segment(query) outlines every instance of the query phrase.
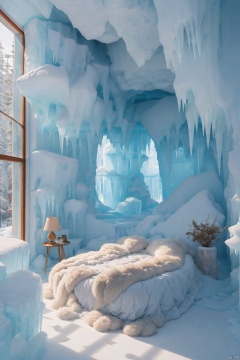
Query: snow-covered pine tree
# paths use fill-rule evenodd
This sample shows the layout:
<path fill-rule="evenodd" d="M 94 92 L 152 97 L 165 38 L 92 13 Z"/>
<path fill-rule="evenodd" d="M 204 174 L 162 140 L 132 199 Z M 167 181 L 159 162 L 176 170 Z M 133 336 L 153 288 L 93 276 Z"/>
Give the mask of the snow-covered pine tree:
<path fill-rule="evenodd" d="M 11 54 L 6 55 L 5 69 L 6 89 L 6 101 L 7 113 L 11 116 L 13 116 L 13 80 L 14 58 L 14 51 L 12 45 L 12 50 Z M 13 167 L 11 162 L 7 162 L 7 167 L 8 189 L 7 194 L 8 203 L 7 214 L 7 225 L 12 224 L 12 171 Z M 7 148 L 6 150 L 8 155 L 12 155 L 12 136 L 13 122 L 9 120 L 7 130 Z"/>
<path fill-rule="evenodd" d="M 13 75 L 13 70 L 11 58 L 13 56 L 11 55 L 4 54 L 4 49 L 0 43 L 0 110 L 7 114 L 11 116 L 12 114 L 12 97 Z M 12 202 L 12 163 L 10 162 L 0 160 L 0 227 L 7 225 L 8 218 L 11 222 Z M 12 121 L 0 112 L 0 153 L 12 155 Z"/>

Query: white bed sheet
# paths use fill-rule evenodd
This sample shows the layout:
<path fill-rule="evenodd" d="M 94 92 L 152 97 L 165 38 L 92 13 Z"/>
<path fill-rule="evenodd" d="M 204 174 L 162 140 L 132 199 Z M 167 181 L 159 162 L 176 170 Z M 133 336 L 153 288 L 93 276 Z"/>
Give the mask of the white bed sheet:
<path fill-rule="evenodd" d="M 197 288 L 195 282 L 195 267 L 191 255 L 185 255 L 185 264 L 180 269 L 157 276 L 147 280 L 138 282 L 132 285 L 126 290 L 114 301 L 108 304 L 102 311 L 109 314 L 119 317 L 124 320 L 129 320 L 133 321 L 141 317 L 152 316 L 158 314 L 164 316 L 166 320 L 170 320 L 178 318 L 192 305 L 197 297 Z M 95 299 L 92 292 L 91 286 L 94 280 L 94 277 L 80 281 L 73 291 L 82 307 L 92 311 L 95 306 Z M 126 257 L 101 264 L 101 270 L 118 265 L 143 259 L 148 259 L 149 255 L 139 253 L 130 255 Z"/>

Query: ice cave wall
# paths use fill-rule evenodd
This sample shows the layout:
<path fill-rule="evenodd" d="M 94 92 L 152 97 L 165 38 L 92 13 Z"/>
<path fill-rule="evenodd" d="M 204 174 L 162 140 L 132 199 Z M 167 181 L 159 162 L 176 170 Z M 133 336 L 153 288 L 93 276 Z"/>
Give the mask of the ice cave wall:
<path fill-rule="evenodd" d="M 122 177 L 128 175 L 129 183 L 125 184 L 125 188 L 131 186 L 131 178 L 139 174 L 145 150 L 150 138 L 154 139 L 163 183 L 163 198 L 169 196 L 175 187 L 174 183 L 180 176 L 185 177 L 211 169 L 216 169 L 216 145 L 213 135 L 209 141 L 209 149 L 200 125 L 196 124 L 195 143 L 189 146 L 188 124 L 183 110 L 179 111 L 175 94 L 167 92 L 153 94 L 158 99 L 152 99 L 151 90 L 136 90 L 122 91 L 120 80 L 116 81 L 116 73 L 124 72 L 123 66 L 125 59 L 129 57 L 128 52 L 119 52 L 124 60 L 114 62 L 112 43 L 110 52 L 106 46 L 95 41 L 87 41 L 74 29 L 67 25 L 33 18 L 25 27 L 26 49 L 26 74 L 17 81 L 19 87 L 28 100 L 28 109 L 27 127 L 29 131 L 29 207 L 28 239 L 31 245 L 31 254 L 32 258 L 42 252 L 41 242 L 45 240 L 46 234 L 42 231 L 47 216 L 55 215 L 59 217 L 63 230 L 72 241 L 81 238 L 85 244 L 94 237 L 99 237 L 107 233 L 110 241 L 123 234 L 118 228 L 104 222 L 100 225 L 97 221 L 95 206 L 97 200 L 95 185 L 97 149 L 105 132 L 114 147 L 114 152 L 111 156 L 113 169 L 121 183 L 112 182 L 110 191 L 115 201 L 114 206 L 125 199 L 126 195 L 121 196 Z M 173 154 L 178 152 L 180 146 L 184 153 L 184 159 Z M 170 74 L 168 88 L 171 88 L 172 74 L 165 68 L 166 73 Z M 92 232 L 92 223 L 97 225 L 98 231 Z M 148 201 L 146 207 L 152 208 L 152 203 Z M 109 53 L 113 63 L 109 67 Z M 115 52 L 119 50 L 119 45 L 115 44 Z M 184 161 L 188 163 L 184 170 Z M 151 71 L 149 67 L 144 72 Z M 164 85 L 154 84 L 159 87 Z"/>
<path fill-rule="evenodd" d="M 29 219 L 28 239 L 32 244 L 32 257 L 42 250 L 35 245 L 46 235 L 41 232 L 45 216 L 56 212 L 67 232 L 70 228 L 71 237 L 83 237 L 88 241 L 91 236 L 101 236 L 100 232 L 89 233 L 85 226 L 93 220 L 96 200 L 95 181 L 97 147 L 106 132 L 113 145 L 129 147 L 132 132 L 138 121 L 144 126 L 156 144 L 165 198 L 173 191 L 172 185 L 179 176 L 179 162 L 186 173 L 197 174 L 210 169 L 217 169 L 224 185 L 229 225 L 237 224 L 239 216 L 239 185 L 238 156 L 240 143 L 239 134 L 239 51 L 239 21 L 237 14 L 240 6 L 237 0 L 184 1 L 170 0 L 166 6 L 165 1 L 137 1 L 130 4 L 127 0 L 107 1 L 102 2 L 77 0 L 44 0 L 39 3 L 33 0 L 23 0 L 29 10 L 28 19 L 22 15 L 20 21 L 24 25 L 26 37 L 26 74 L 19 82 L 19 86 L 28 100 L 29 158 L 29 169 L 37 169 L 29 173 Z M 6 2 L 2 0 L 4 7 L 17 18 L 17 11 Z M 185 158 L 175 156 L 183 148 Z M 110 236 L 115 236 L 114 229 L 108 227 Z M 139 141 L 138 157 L 144 145 Z M 68 24 L 59 24 L 60 18 Z M 76 223 L 84 225 L 75 229 Z M 132 161 L 131 155 L 128 160 L 130 165 Z M 42 168 L 44 176 L 40 174 Z"/>

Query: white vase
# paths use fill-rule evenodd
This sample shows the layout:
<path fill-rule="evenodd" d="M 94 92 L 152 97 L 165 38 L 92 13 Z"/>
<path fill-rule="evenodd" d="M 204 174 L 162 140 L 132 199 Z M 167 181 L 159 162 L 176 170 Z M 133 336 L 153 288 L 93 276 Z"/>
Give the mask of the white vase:
<path fill-rule="evenodd" d="M 218 277 L 217 276 L 218 271 L 217 260 L 217 248 L 215 247 L 202 247 L 202 246 L 197 248 L 197 267 L 206 275 L 208 275 L 214 278 Z"/>

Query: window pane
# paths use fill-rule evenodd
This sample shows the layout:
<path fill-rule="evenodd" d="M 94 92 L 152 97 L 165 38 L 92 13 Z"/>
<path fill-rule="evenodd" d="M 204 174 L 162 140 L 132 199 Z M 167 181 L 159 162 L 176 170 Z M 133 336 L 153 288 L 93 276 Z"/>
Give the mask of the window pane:
<path fill-rule="evenodd" d="M 7 116 L 0 113 L 0 154 L 2 154 L 12 156 L 21 157 L 22 155 L 22 127 L 7 117 Z"/>
<path fill-rule="evenodd" d="M 21 195 L 22 191 L 21 187 L 22 169 L 22 164 L 13 162 L 4 161 L 0 161 L 0 229 L 0 234 L 2 235 L 13 236 L 19 238 L 21 237 Z"/>
<path fill-rule="evenodd" d="M 23 212 L 22 199 L 25 184 L 23 184 L 24 179 L 23 174 L 24 163 L 21 161 L 11 161 L 11 157 L 23 158 L 23 142 L 25 129 L 22 125 L 24 110 L 24 105 L 23 98 L 16 86 L 16 80 L 22 75 L 23 67 L 23 33 L 1 10 L 0 15 L 0 112 L 0 201 L 0 234 L 20 238 L 24 235 L 22 231 L 23 219 Z M 6 161 L 6 154 L 10 159 Z"/>
<path fill-rule="evenodd" d="M 22 35 L 17 33 L 18 34 L 13 34 L 7 27 L 0 23 L 0 110 L 12 117 L 16 120 L 21 123 L 22 121 L 22 97 L 16 85 L 17 78 L 21 76 L 22 72 Z"/>
<path fill-rule="evenodd" d="M 23 98 L 19 90 L 16 85 L 16 81 L 22 74 L 22 35 L 18 34 L 17 33 L 14 37 L 14 64 L 13 83 L 13 87 L 12 92 L 13 96 L 12 117 L 20 123 L 22 123 L 22 100 Z"/>
<path fill-rule="evenodd" d="M 22 214 L 21 215 L 22 203 L 22 163 L 13 162 L 12 165 L 12 236 L 17 238 L 21 238 Z"/>
<path fill-rule="evenodd" d="M 0 161 L 0 226 L 1 228 L 5 228 L 9 226 L 12 226 L 12 162 Z"/>

